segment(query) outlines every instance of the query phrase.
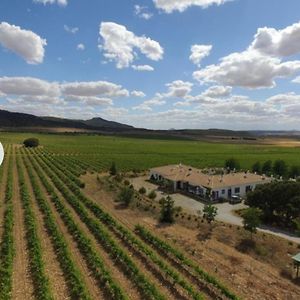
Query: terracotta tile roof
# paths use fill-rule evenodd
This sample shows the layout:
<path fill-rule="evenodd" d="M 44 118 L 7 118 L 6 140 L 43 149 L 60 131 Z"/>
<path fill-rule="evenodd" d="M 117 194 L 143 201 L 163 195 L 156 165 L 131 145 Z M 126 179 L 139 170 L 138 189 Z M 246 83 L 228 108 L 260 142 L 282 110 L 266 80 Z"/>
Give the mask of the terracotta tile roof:
<path fill-rule="evenodd" d="M 163 177 L 172 181 L 176 181 L 189 182 L 189 184 L 197 186 L 199 185 L 213 189 L 219 188 L 223 188 L 233 186 L 239 186 L 249 184 L 249 185 L 253 184 L 266 183 L 271 181 L 271 178 L 251 173 L 240 172 L 227 174 L 223 175 L 211 175 L 204 173 L 199 169 L 184 165 L 180 164 L 178 165 L 170 165 L 153 168 L 149 171 L 160 174 Z"/>

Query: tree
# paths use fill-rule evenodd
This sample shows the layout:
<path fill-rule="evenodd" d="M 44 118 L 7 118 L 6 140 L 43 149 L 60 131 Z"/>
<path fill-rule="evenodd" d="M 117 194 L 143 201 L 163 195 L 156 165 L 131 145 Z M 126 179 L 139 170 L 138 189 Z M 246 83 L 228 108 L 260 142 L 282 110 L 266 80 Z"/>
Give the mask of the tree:
<path fill-rule="evenodd" d="M 261 211 L 257 208 L 253 208 L 253 207 L 245 210 L 242 215 L 243 219 L 244 229 L 250 232 L 251 234 L 251 241 L 253 236 L 253 233 L 257 233 L 257 228 L 261 223 Z"/>
<path fill-rule="evenodd" d="M 293 226 L 295 229 L 295 231 L 296 235 L 300 237 L 300 217 L 294 220 L 293 221 Z"/>
<path fill-rule="evenodd" d="M 174 205 L 174 201 L 169 195 L 165 198 L 160 199 L 161 211 L 160 217 L 160 221 L 164 223 L 173 223 L 174 221 L 174 214 L 175 210 Z"/>
<path fill-rule="evenodd" d="M 298 178 L 300 175 L 300 166 L 296 166 L 295 165 L 291 166 L 291 167 L 289 171 L 289 177 L 292 178 Z"/>
<path fill-rule="evenodd" d="M 264 163 L 262 167 L 262 173 L 268 175 L 272 172 L 272 162 L 273 161 L 269 160 L 265 162 Z"/>
<path fill-rule="evenodd" d="M 252 172 L 255 173 L 255 172 L 259 174 L 261 173 L 262 167 L 260 162 L 258 161 L 254 163 L 252 167 Z"/>
<path fill-rule="evenodd" d="M 155 191 L 153 189 L 148 195 L 148 197 L 152 200 L 154 200 L 155 199 L 157 195 Z"/>
<path fill-rule="evenodd" d="M 225 167 L 230 170 L 239 169 L 240 169 L 240 165 L 238 161 L 239 160 L 237 160 L 234 158 L 229 158 L 231 159 L 227 159 L 225 162 Z"/>
<path fill-rule="evenodd" d="M 215 218 L 217 215 L 218 208 L 210 204 L 206 205 L 205 205 L 203 209 L 203 217 L 210 225 L 215 219 Z"/>
<path fill-rule="evenodd" d="M 126 186 L 122 188 L 118 196 L 118 201 L 122 203 L 127 207 L 129 206 L 129 205 L 132 201 L 134 197 L 134 190 L 131 188 L 127 186 Z"/>
<path fill-rule="evenodd" d="M 285 161 L 281 160 L 276 160 L 273 167 L 273 170 L 275 174 L 280 176 L 284 176 L 288 173 L 287 172 L 288 169 L 286 164 Z"/>
<path fill-rule="evenodd" d="M 142 187 L 139 189 L 139 193 L 142 195 L 146 194 L 146 190 L 145 187 Z"/>
<path fill-rule="evenodd" d="M 111 166 L 109 170 L 110 175 L 114 176 L 117 175 L 117 170 L 115 162 L 112 162 Z"/>
<path fill-rule="evenodd" d="M 23 142 L 24 146 L 27 147 L 38 147 L 39 145 L 39 140 L 36 138 L 27 138 L 29 139 L 25 139 Z"/>

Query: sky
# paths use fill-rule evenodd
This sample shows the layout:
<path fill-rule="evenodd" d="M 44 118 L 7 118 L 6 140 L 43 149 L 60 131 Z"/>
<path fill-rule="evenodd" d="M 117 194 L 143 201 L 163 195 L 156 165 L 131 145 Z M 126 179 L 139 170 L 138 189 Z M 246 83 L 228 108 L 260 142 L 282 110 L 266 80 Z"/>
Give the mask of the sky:
<path fill-rule="evenodd" d="M 210 128 L 219 128 L 239 130 L 300 130 L 300 0 L 118 0 L 0 0 L 0 109 L 46 116 L 81 119 L 100 117 L 140 127 L 157 129 Z"/>

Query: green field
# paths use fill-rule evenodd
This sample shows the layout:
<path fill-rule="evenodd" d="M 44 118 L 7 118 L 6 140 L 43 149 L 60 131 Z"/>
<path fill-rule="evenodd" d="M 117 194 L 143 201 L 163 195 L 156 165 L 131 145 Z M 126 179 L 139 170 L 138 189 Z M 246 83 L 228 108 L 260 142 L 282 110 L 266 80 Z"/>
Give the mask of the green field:
<path fill-rule="evenodd" d="M 243 169 L 251 168 L 252 164 L 257 161 L 261 161 L 282 159 L 286 161 L 288 165 L 300 165 L 300 147 L 283 147 L 267 145 L 249 144 L 223 144 L 219 143 L 195 141 L 161 140 L 128 138 L 91 135 L 76 135 L 39 134 L 17 133 L 0 133 L 0 141 L 5 144 L 21 144 L 24 139 L 33 136 L 39 138 L 41 144 L 46 152 L 68 156 L 85 163 L 98 170 L 107 169 L 113 160 L 115 161 L 119 169 L 128 170 L 136 169 L 139 170 L 144 170 L 150 167 L 174 163 L 182 163 L 191 165 L 195 167 L 219 167 L 223 166 L 226 159 L 233 157 L 239 160 Z"/>

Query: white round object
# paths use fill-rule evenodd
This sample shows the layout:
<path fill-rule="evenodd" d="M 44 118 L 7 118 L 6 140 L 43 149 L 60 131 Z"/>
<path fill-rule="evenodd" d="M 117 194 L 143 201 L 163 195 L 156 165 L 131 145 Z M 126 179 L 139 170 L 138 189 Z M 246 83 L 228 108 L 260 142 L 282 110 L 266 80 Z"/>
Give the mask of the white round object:
<path fill-rule="evenodd" d="M 0 141 L 0 167 L 2 163 L 4 158 L 4 150 L 2 145 Z"/>

